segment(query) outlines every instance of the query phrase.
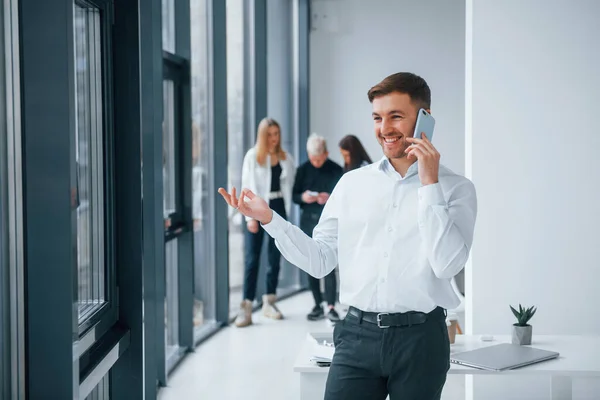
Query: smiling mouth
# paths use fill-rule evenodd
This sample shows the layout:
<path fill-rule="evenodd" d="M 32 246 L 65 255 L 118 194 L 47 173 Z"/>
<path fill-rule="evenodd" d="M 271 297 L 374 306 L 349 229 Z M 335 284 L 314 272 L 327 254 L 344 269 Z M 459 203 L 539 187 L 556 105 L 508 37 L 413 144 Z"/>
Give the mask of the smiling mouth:
<path fill-rule="evenodd" d="M 398 142 L 401 138 L 402 137 L 383 137 L 383 141 L 386 143 L 390 144 Z"/>

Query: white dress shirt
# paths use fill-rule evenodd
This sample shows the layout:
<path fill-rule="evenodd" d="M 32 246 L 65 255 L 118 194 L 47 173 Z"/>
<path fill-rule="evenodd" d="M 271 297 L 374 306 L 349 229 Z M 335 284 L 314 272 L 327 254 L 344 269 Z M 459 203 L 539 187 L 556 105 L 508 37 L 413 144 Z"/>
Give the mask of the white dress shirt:
<path fill-rule="evenodd" d="M 256 147 L 252 147 L 246 154 L 243 161 L 242 176 L 241 184 L 243 188 L 248 188 L 255 194 L 264 199 L 268 202 L 271 185 L 271 162 L 270 155 L 267 154 L 265 165 L 261 165 L 257 162 L 256 155 Z M 293 159 L 290 154 L 286 152 L 286 160 L 278 160 L 282 170 L 280 177 L 280 186 L 287 214 L 290 215 L 292 200 L 292 190 L 294 182 L 296 170 Z M 252 218 L 246 217 L 246 221 Z"/>
<path fill-rule="evenodd" d="M 385 156 L 381 161 L 346 173 L 338 183 L 325 206 L 318 225 L 314 229 L 312 239 L 274 212 L 272 221 L 263 227 L 276 241 L 276 245 L 287 260 L 317 278 L 324 277 L 339 264 L 340 284 L 340 302 L 365 311 L 384 312 L 431 311 L 437 306 L 449 309 L 456 308 L 460 302 L 451 285 L 451 280 L 464 266 L 468 258 L 472 242 L 477 209 L 476 192 L 473 184 L 467 179 L 440 165 L 438 183 L 424 186 L 420 183 L 416 161 L 408 170 L 404 178 L 394 170 Z"/>

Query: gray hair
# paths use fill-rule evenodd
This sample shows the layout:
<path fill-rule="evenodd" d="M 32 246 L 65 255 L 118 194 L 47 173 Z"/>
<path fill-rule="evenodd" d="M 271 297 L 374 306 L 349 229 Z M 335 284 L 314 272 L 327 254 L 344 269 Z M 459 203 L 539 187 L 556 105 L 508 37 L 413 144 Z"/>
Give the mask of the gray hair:
<path fill-rule="evenodd" d="M 309 137 L 307 141 L 307 154 L 314 156 L 318 156 L 323 154 L 327 152 L 327 147 L 325 138 L 313 132 Z"/>

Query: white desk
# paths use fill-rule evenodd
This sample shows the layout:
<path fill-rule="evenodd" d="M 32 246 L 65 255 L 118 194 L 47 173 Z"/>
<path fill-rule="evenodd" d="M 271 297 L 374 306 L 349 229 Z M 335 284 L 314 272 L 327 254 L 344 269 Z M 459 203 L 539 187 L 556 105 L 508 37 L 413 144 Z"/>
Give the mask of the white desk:
<path fill-rule="evenodd" d="M 508 371 L 497 372 L 483 370 L 452 364 L 448 374 L 473 375 L 521 376 L 536 375 L 551 376 L 552 400 L 572 400 L 572 378 L 584 377 L 600 379 L 600 336 L 550 336 L 534 335 L 532 342 L 532 347 L 560 352 L 559 358 Z M 325 386 L 329 367 L 319 367 L 310 361 L 313 346 L 317 346 L 308 334 L 294 365 L 294 371 L 300 373 L 300 391 L 302 400 L 308 400 L 323 399 Z M 494 336 L 494 341 L 488 342 L 481 341 L 479 336 L 457 335 L 455 344 L 450 347 L 452 353 L 484 347 L 504 342 L 510 343 L 510 335 Z"/>

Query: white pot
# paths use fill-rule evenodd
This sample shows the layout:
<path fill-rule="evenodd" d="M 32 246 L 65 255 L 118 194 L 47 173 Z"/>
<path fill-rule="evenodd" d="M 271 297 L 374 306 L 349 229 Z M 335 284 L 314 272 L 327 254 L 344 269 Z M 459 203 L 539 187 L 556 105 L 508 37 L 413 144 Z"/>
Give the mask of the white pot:
<path fill-rule="evenodd" d="M 513 325 L 512 336 L 512 343 L 519 345 L 530 345 L 532 336 L 532 325 L 521 326 Z"/>

